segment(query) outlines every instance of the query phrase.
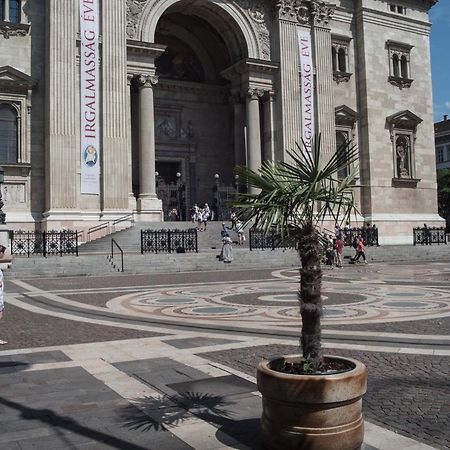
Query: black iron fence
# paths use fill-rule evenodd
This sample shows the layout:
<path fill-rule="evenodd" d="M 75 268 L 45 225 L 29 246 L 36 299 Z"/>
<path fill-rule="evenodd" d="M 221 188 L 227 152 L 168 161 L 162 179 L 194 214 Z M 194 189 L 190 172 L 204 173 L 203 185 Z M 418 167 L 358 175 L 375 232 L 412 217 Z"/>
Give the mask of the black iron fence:
<path fill-rule="evenodd" d="M 141 254 L 147 253 L 172 252 L 182 253 L 189 252 L 198 252 L 197 230 L 194 227 L 193 229 L 183 230 L 141 230 Z"/>
<path fill-rule="evenodd" d="M 279 244 L 276 239 L 274 232 L 264 233 L 262 230 L 251 228 L 249 230 L 249 247 L 250 251 L 257 249 L 266 250 L 266 249 L 273 250 L 279 246 Z"/>
<path fill-rule="evenodd" d="M 355 241 L 360 237 L 362 237 L 366 246 L 379 246 L 378 235 L 378 229 L 373 227 L 363 227 L 359 228 L 350 228 L 342 230 L 342 235 L 345 246 L 353 246 Z M 249 233 L 249 245 L 250 251 L 257 249 L 265 250 L 266 249 L 274 250 L 280 246 L 273 231 L 265 234 L 262 230 L 250 228 Z"/>
<path fill-rule="evenodd" d="M 46 232 L 34 231 L 11 231 L 11 254 L 21 256 L 42 255 L 45 257 L 49 255 L 65 255 L 70 254 L 78 256 L 78 238 L 79 232 L 65 230 L 63 231 L 50 231 Z"/>
<path fill-rule="evenodd" d="M 430 227 L 432 228 L 424 227 L 413 228 L 413 241 L 414 245 L 420 244 L 422 245 L 443 244 L 447 244 L 447 237 L 445 227 Z"/>
<path fill-rule="evenodd" d="M 353 246 L 356 240 L 361 236 L 366 246 L 379 246 L 379 242 L 378 229 L 375 227 L 360 227 L 358 228 L 345 228 L 341 230 L 344 243 L 344 246 Z"/>

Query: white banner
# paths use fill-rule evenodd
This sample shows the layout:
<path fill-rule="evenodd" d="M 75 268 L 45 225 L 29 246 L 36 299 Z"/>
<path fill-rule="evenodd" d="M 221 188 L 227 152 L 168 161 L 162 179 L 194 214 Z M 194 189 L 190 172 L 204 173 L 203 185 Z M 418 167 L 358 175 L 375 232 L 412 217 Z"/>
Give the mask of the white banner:
<path fill-rule="evenodd" d="M 312 140 L 314 136 L 314 79 L 313 70 L 312 47 L 311 35 L 309 31 L 301 29 L 298 29 L 298 35 L 300 56 L 301 86 L 301 108 L 302 130 L 302 137 L 309 151 L 311 151 Z"/>
<path fill-rule="evenodd" d="M 98 20 L 98 0 L 80 0 L 80 22 L 81 44 L 80 60 L 81 72 L 81 106 L 80 110 L 81 116 L 81 193 L 90 194 L 100 194 L 100 110 L 99 85 L 100 81 L 98 64 L 99 59 Z"/>

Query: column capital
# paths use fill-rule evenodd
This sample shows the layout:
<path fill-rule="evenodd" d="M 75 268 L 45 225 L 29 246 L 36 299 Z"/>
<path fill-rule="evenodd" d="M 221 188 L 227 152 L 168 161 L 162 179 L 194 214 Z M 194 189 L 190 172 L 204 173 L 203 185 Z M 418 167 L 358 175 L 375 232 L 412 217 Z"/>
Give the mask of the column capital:
<path fill-rule="evenodd" d="M 323 25 L 328 25 L 335 11 L 335 5 L 330 4 L 323 1 L 314 0 L 311 4 L 311 15 L 314 25 L 325 26 Z"/>
<path fill-rule="evenodd" d="M 335 5 L 329 4 L 322 0 L 276 0 L 275 5 L 275 9 L 279 19 L 297 23 L 303 25 L 310 25 L 312 24 L 321 26 L 328 25 L 335 10 Z"/>
<path fill-rule="evenodd" d="M 134 75 L 132 74 L 127 74 L 127 85 L 130 86 L 134 77 Z"/>
<path fill-rule="evenodd" d="M 256 100 L 264 95 L 264 90 L 260 88 L 255 88 L 249 87 L 246 94 L 248 95 L 246 96 L 253 100 Z"/>
<path fill-rule="evenodd" d="M 140 75 L 135 76 L 137 85 L 141 88 L 151 88 L 158 83 L 158 76 L 154 75 L 140 74 Z"/>

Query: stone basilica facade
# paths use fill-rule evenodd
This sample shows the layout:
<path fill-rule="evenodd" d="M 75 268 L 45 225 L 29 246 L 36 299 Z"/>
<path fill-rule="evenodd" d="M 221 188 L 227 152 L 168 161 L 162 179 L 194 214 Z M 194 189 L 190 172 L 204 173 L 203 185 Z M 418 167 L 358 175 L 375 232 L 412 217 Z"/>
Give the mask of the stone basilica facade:
<path fill-rule="evenodd" d="M 168 208 L 176 207 L 182 216 L 188 215 L 191 203 L 214 205 L 218 191 L 225 194 L 240 184 L 232 173 L 236 163 L 257 170 L 263 160 L 282 160 L 301 138 L 306 122 L 302 105 L 299 31 L 310 35 L 314 88 L 314 128 L 322 134 L 323 151 L 330 156 L 344 139 L 352 139 L 360 149 L 359 180 L 355 192 L 361 215 L 358 219 L 378 224 L 382 244 L 412 242 L 412 226 L 443 224 L 437 213 L 428 13 L 436 0 L 334 0 L 332 4 L 317 0 L 1 0 L 0 20 L 0 163 L 6 172 L 2 190 L 8 222 L 13 228 L 81 229 L 134 212 L 138 221 L 161 221 Z M 97 141 L 84 146 L 88 131 Z M 96 18 L 97 28 L 86 30 L 81 23 L 92 24 Z M 85 180 L 92 181 L 93 191 L 85 188 Z"/>

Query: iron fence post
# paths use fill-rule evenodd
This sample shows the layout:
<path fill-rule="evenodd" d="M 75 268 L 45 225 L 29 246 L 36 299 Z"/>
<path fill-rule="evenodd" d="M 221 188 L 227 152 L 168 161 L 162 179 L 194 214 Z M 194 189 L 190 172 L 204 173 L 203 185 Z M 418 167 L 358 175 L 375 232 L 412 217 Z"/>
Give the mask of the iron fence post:
<path fill-rule="evenodd" d="M 78 247 L 78 233 L 76 230 L 76 254 L 77 258 L 79 256 Z"/>
<path fill-rule="evenodd" d="M 275 232 L 271 231 L 271 239 L 272 247 L 271 249 L 272 251 L 275 250 L 275 238 L 274 233 Z"/>
<path fill-rule="evenodd" d="M 171 253 L 171 231 L 169 228 L 167 233 L 168 235 L 168 252 Z"/>
<path fill-rule="evenodd" d="M 253 232 L 251 227 L 249 230 L 249 250 L 252 251 L 252 240 Z"/>
<path fill-rule="evenodd" d="M 197 254 L 198 252 L 198 233 L 197 229 L 194 229 L 195 235 L 195 250 Z"/>
<path fill-rule="evenodd" d="M 43 256 L 46 257 L 47 255 L 47 233 L 45 232 L 43 232 L 43 241 L 42 239 L 43 245 Z"/>
<path fill-rule="evenodd" d="M 143 230 L 141 229 L 140 237 L 141 251 L 141 256 L 144 252 L 143 243 L 144 242 L 143 239 Z"/>

